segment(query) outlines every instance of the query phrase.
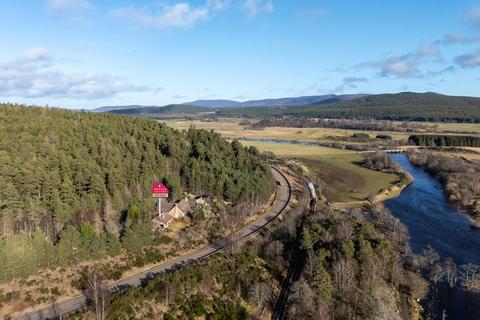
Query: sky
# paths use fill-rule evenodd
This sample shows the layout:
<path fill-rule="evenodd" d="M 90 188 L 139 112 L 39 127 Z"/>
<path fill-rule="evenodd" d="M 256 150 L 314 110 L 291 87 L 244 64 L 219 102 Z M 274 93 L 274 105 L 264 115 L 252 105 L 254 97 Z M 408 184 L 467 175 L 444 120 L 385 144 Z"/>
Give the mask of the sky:
<path fill-rule="evenodd" d="M 108 105 L 163 105 L 201 99 L 227 99 L 242 100 L 310 95 L 360 93 L 385 93 L 406 91 L 423 92 L 432 91 L 453 95 L 480 96 L 480 2 L 463 0 L 303 0 L 299 1 L 271 0 L 24 0 L 20 1 L 0 1 L 0 101 L 87 109 Z"/>

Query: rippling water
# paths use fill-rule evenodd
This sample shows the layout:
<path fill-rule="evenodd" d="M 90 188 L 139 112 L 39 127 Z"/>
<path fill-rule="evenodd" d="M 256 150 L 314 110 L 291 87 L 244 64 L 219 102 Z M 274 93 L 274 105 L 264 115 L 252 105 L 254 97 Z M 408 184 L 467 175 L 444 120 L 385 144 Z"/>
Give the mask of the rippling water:
<path fill-rule="evenodd" d="M 450 257 L 459 265 L 469 263 L 480 264 L 480 231 L 471 227 L 468 217 L 461 213 L 455 204 L 449 202 L 441 184 L 436 177 L 430 174 L 423 169 L 412 165 L 405 154 L 397 154 L 391 156 L 393 160 L 404 167 L 415 179 L 413 183 L 404 189 L 398 197 L 389 200 L 384 203 L 391 211 L 397 217 L 408 227 L 411 238 L 410 243 L 414 253 L 421 253 L 423 249 L 430 245 L 437 251 L 442 259 Z M 450 289 L 444 285 L 431 295 L 436 296 L 437 300 L 431 312 L 439 316 L 445 308 L 448 315 L 447 319 L 480 319 L 480 304 L 478 300 L 478 295 L 467 294 L 460 288 Z"/>

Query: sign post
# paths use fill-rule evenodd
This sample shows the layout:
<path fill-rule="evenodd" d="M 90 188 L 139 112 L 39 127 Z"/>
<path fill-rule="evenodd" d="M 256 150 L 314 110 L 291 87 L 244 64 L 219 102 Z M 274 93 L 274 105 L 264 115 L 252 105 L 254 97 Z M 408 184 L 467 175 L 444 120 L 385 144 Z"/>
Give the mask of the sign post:
<path fill-rule="evenodd" d="M 162 216 L 161 205 L 161 199 L 164 198 L 168 198 L 169 193 L 169 189 L 161 182 L 154 182 L 152 186 L 152 197 L 154 198 L 158 198 L 158 206 L 157 204 L 158 212 L 158 216 Z"/>

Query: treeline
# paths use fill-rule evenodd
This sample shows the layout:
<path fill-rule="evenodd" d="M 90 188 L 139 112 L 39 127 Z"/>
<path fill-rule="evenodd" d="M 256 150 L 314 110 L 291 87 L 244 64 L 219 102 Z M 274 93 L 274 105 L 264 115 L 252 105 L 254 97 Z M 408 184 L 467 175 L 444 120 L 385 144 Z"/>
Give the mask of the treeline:
<path fill-rule="evenodd" d="M 63 268 L 87 261 L 93 261 L 109 257 L 115 257 L 124 252 L 123 263 L 115 265 L 113 269 L 109 270 L 108 279 L 115 280 L 119 279 L 126 270 L 134 266 L 141 267 L 147 264 L 161 262 L 165 257 L 165 253 L 158 245 L 171 242 L 171 239 L 154 232 L 149 216 L 147 221 L 143 221 L 137 218 L 129 218 L 126 226 L 119 236 L 110 232 L 99 233 L 90 223 L 84 223 L 79 227 L 68 225 L 60 233 L 56 242 L 50 241 L 39 228 L 31 234 L 26 233 L 5 237 L 0 243 L 0 283 L 19 278 L 24 279 L 29 276 L 37 274 L 39 270 L 47 268 Z"/>
<path fill-rule="evenodd" d="M 442 156 L 429 152 L 424 152 L 421 151 L 410 154 L 409 158 L 412 163 L 425 168 L 437 176 L 444 186 L 445 190 L 449 196 L 449 200 L 458 202 L 465 207 L 472 207 L 473 211 L 478 213 L 478 218 L 480 218 L 480 165 L 473 163 L 457 157 Z"/>
<path fill-rule="evenodd" d="M 368 168 L 373 170 L 398 173 L 401 174 L 405 172 L 402 167 L 394 162 L 386 153 L 380 152 L 375 153 L 366 155 L 363 161 L 363 165 Z"/>
<path fill-rule="evenodd" d="M 419 146 L 436 147 L 452 146 L 469 147 L 480 147 L 480 136 L 462 135 L 410 135 L 408 140 L 410 144 Z"/>
<path fill-rule="evenodd" d="M 389 94 L 373 95 L 350 100 L 345 100 L 333 103 L 317 105 L 282 107 L 261 107 L 239 108 L 230 108 L 217 110 L 217 115 L 226 116 L 264 117 L 283 116 L 310 117 L 332 119 L 368 119 L 398 121 L 460 122 L 461 123 L 480 123 L 480 98 L 447 96 L 433 93 L 400 93 L 396 94 Z"/>
<path fill-rule="evenodd" d="M 357 130 L 380 131 L 412 132 L 421 131 L 427 131 L 432 129 L 435 127 L 413 122 L 403 122 L 401 123 L 392 121 L 382 120 L 362 119 L 364 120 L 352 119 L 320 119 L 322 118 L 298 117 L 288 117 L 266 118 L 251 124 L 249 128 L 254 129 L 262 129 L 268 127 L 284 127 L 307 128 L 333 128 Z"/>
<path fill-rule="evenodd" d="M 208 194 L 233 203 L 257 203 L 270 195 L 273 185 L 270 171 L 256 149 L 243 147 L 238 141 L 228 142 L 215 133 L 191 128 L 187 131 L 179 131 L 150 120 L 105 114 L 78 112 L 46 108 L 39 108 L 1 104 L 0 109 L 0 235 L 0 256 L 4 270 L 0 278 L 9 279 L 16 275 L 26 275 L 39 267 L 66 264 L 111 253 L 120 240 L 128 243 L 128 231 L 137 224 L 148 223 L 154 210 L 152 201 L 142 201 L 149 196 L 152 181 L 160 179 L 171 189 L 171 199 L 178 199 L 185 192 L 196 194 Z M 69 256 L 65 257 L 61 248 L 63 243 L 68 243 Z M 82 247 L 96 249 L 83 254 Z M 126 210 L 136 206 L 142 208 L 138 210 Z M 15 270 L 15 266 L 23 265 L 27 261 L 26 265 Z M 95 241 L 95 246 L 89 245 L 89 241 Z"/>

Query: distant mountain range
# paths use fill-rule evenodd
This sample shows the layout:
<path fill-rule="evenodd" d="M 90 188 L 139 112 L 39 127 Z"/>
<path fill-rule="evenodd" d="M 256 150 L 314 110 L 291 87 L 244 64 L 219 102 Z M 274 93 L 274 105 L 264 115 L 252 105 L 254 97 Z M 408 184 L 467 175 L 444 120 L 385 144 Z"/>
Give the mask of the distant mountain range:
<path fill-rule="evenodd" d="M 327 94 L 329 95 L 306 96 L 272 99 L 250 100 L 241 102 L 232 100 L 198 100 L 184 103 L 182 103 L 188 105 L 209 107 L 212 108 L 230 108 L 251 107 L 274 106 L 296 106 L 314 104 L 322 104 L 335 102 L 345 100 L 349 100 L 367 96 L 369 94 L 347 94 L 343 95 Z"/>
<path fill-rule="evenodd" d="M 238 116 L 255 117 L 290 116 L 305 117 L 370 119 L 461 122 L 480 122 L 480 98 L 442 95 L 434 92 L 421 93 L 403 92 L 402 93 L 370 95 L 361 94 L 355 95 L 334 95 L 310 96 L 246 101 L 242 102 L 230 100 L 198 100 L 183 104 L 177 104 L 165 106 L 141 106 L 137 105 L 123 106 L 108 106 L 95 109 L 94 112 L 107 112 L 119 114 L 164 118 L 192 116 L 204 114 L 213 114 L 226 117 Z"/>
<path fill-rule="evenodd" d="M 140 108 L 157 108 L 161 106 L 152 106 L 132 105 L 125 105 L 123 106 L 104 106 L 93 109 L 92 112 L 110 112 L 114 110 L 124 110 Z"/>
<path fill-rule="evenodd" d="M 95 109 L 94 112 L 106 112 L 118 114 L 129 115 L 143 115 L 147 116 L 160 115 L 174 115 L 195 114 L 209 112 L 213 113 L 216 111 L 214 109 L 207 107 L 178 104 L 171 104 L 173 105 L 161 106 L 128 106 L 116 107 L 112 106 L 108 107 L 101 107 L 104 109 L 97 111 L 100 109 Z"/>
<path fill-rule="evenodd" d="M 185 105 L 211 108 L 215 109 L 220 108 L 237 108 L 248 107 L 277 106 L 297 106 L 313 104 L 323 104 L 346 100 L 349 100 L 367 96 L 367 94 L 352 94 L 340 95 L 330 94 L 328 95 L 306 96 L 272 99 L 250 100 L 241 102 L 239 101 L 219 99 L 213 100 L 199 100 L 178 104 L 181 105 Z M 123 110 L 138 109 L 147 110 L 147 108 L 153 108 L 157 110 L 167 106 L 157 106 L 127 105 L 125 106 L 102 106 L 91 111 L 96 112 L 106 112 L 117 111 L 116 113 L 120 113 L 118 111 Z"/>
<path fill-rule="evenodd" d="M 401 92 L 403 93 L 370 95 L 354 99 L 289 107 L 276 106 L 241 108 L 231 108 L 217 109 L 216 115 L 229 117 L 234 116 L 261 117 L 286 116 L 303 117 L 326 118 L 372 119 L 387 120 L 424 121 L 459 122 L 469 122 L 480 123 L 480 98 L 444 95 L 432 92 L 423 93 Z"/>

